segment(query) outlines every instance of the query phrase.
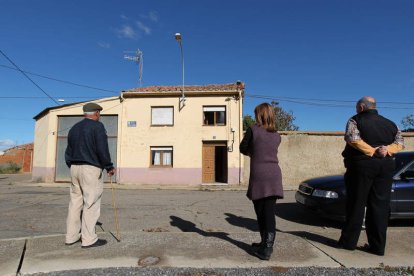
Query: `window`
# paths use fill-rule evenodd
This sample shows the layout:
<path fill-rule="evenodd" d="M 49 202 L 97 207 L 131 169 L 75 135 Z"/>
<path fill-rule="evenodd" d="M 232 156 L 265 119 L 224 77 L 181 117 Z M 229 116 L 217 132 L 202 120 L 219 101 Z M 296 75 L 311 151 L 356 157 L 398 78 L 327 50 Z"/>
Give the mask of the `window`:
<path fill-rule="evenodd" d="M 151 110 L 151 125 L 156 126 L 160 126 L 173 125 L 173 107 L 152 107 Z"/>
<path fill-rule="evenodd" d="M 203 107 L 203 125 L 213 126 L 220 125 L 225 125 L 226 123 L 226 107 L 224 106 L 214 106 L 206 107 L 207 106 Z"/>
<path fill-rule="evenodd" d="M 173 148 L 171 147 L 151 147 L 151 166 L 154 167 L 162 166 L 167 167 L 172 167 L 173 165 Z"/>

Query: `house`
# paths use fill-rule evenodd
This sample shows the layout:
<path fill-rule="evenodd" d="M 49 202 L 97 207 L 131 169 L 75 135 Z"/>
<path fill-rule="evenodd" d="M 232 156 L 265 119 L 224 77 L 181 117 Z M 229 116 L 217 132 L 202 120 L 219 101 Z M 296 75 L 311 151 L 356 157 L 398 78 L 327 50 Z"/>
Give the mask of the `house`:
<path fill-rule="evenodd" d="M 21 168 L 20 171 L 25 173 L 27 172 L 31 172 L 32 170 L 33 142 L 28 144 L 25 144 L 19 145 L 3 151 L 3 154 L 0 154 L 0 164 L 6 164 L 10 163 L 15 164 Z"/>
<path fill-rule="evenodd" d="M 242 137 L 242 111 L 244 84 L 239 82 L 229 84 L 184 86 L 184 94 L 181 86 L 155 86 L 122 91 L 119 97 L 111 97 L 92 101 L 102 106 L 101 121 L 106 128 L 111 156 L 117 169 L 116 182 L 126 184 L 162 184 L 189 185 L 193 186 L 208 183 L 241 184 L 243 161 L 238 146 Z M 70 181 L 70 173 L 64 161 L 64 154 L 67 144 L 67 136 L 70 129 L 75 123 L 83 119 L 82 106 L 87 102 L 83 102 L 48 108 L 36 115 L 33 169 L 32 177 L 34 181 L 49 182 L 63 182 Z"/>

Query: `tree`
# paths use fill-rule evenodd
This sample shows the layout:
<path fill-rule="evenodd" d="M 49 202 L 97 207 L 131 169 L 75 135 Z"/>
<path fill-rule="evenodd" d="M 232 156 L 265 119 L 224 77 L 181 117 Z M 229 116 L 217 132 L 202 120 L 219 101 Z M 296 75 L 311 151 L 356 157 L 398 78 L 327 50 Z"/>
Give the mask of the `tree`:
<path fill-rule="evenodd" d="M 414 115 L 412 114 L 404 117 L 401 122 L 405 129 L 402 131 L 414 131 Z"/>
<path fill-rule="evenodd" d="M 280 107 L 278 102 L 273 101 L 272 100 L 271 105 L 274 109 L 276 118 L 275 117 L 276 129 L 279 131 L 296 131 L 300 128 L 293 123 L 295 119 L 292 112 L 290 111 L 288 112 L 284 110 Z M 255 120 L 249 115 L 245 115 L 243 118 L 243 130 L 245 130 L 253 124 L 255 123 Z"/>
<path fill-rule="evenodd" d="M 296 119 L 291 111 L 288 112 L 284 110 L 280 107 L 278 102 L 272 100 L 271 104 L 275 111 L 276 117 L 275 121 L 276 125 L 276 129 L 279 131 L 295 131 L 299 130 L 299 127 L 292 122 Z"/>
<path fill-rule="evenodd" d="M 251 115 L 245 115 L 243 118 L 243 130 L 245 130 L 255 123 L 255 121 L 252 117 Z"/>

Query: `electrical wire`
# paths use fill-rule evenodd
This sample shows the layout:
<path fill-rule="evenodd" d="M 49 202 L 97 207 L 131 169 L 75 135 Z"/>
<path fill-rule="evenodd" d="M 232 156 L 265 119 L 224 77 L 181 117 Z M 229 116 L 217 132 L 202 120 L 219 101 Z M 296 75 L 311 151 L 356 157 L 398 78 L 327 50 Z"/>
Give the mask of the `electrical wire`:
<path fill-rule="evenodd" d="M 58 105 L 60 105 L 59 102 L 58 102 L 54 99 L 46 92 L 36 83 L 23 71 L 5 54 L 1 49 L 0 52 L 11 64 L 15 66 L 18 70 L 19 71 L 34 85 L 40 90 L 49 98 Z"/>
<path fill-rule="evenodd" d="M 297 104 L 316 106 L 331 107 L 343 107 L 347 108 L 355 106 L 355 101 L 351 101 L 329 100 L 315 99 L 311 100 L 302 98 L 291 98 L 287 97 L 269 96 L 249 94 L 245 94 L 246 97 L 253 98 L 270 100 L 278 102 L 289 102 Z M 383 109 L 413 109 L 414 107 L 406 107 L 386 106 L 388 105 L 381 106 L 382 103 L 403 105 L 414 105 L 414 103 L 390 102 L 377 102 L 377 105 L 381 105 L 379 107 Z M 320 100 L 322 102 L 316 102 Z"/>
<path fill-rule="evenodd" d="M 328 99 L 306 98 L 295 97 L 275 96 L 271 96 L 255 94 L 251 94 L 245 93 L 245 97 L 253 98 L 271 100 L 283 102 L 288 102 L 296 104 L 308 105 L 312 106 L 333 107 L 342 107 L 347 108 L 355 106 L 355 100 L 338 100 Z M 22 71 L 19 67 L 18 69 L 5 65 L 0 65 L 0 66 L 5 68 L 18 71 L 40 77 L 55 81 L 90 89 L 117 94 L 120 92 L 112 90 L 94 87 L 89 85 L 81 84 L 69 81 L 59 79 L 39 74 L 26 71 Z M 404 107 L 388 106 L 391 105 L 414 105 L 414 102 L 404 102 L 378 101 L 377 104 L 379 105 L 384 104 L 388 104 L 384 106 L 380 106 L 380 108 L 391 109 L 411 109 L 414 107 Z M 0 96 L 1 99 L 5 99 L 40 98 L 40 97 L 11 97 L 6 96 L 4 97 Z M 89 99 L 92 97 L 67 97 L 63 96 L 58 98 Z"/>
<path fill-rule="evenodd" d="M 51 80 L 68 84 L 76 86 L 90 89 L 117 94 L 120 92 L 112 90 L 107 89 L 99 88 L 87 85 L 75 83 L 75 82 L 68 81 L 59 79 L 52 77 L 47 76 L 39 74 L 26 71 L 22 71 L 28 74 L 43 78 Z M 2 67 L 13 70 L 18 70 L 14 68 L 9 66 L 0 64 L 0 67 Z"/>

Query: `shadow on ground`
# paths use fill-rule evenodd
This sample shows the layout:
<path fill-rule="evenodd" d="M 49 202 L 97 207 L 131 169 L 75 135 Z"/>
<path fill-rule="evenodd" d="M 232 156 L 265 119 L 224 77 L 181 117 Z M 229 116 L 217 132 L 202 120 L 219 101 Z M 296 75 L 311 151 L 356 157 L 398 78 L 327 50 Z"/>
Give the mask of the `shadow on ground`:
<path fill-rule="evenodd" d="M 315 212 L 310 210 L 308 210 L 299 205 L 295 203 L 277 203 L 275 209 L 275 213 L 277 217 L 293 222 L 306 225 L 321 227 L 326 227 L 338 229 L 342 229 L 342 222 L 338 221 L 330 220 L 332 219 L 322 217 Z"/>
<path fill-rule="evenodd" d="M 276 229 L 276 233 L 277 232 L 285 233 L 297 236 L 309 241 L 316 242 L 330 246 L 335 247 L 337 241 L 328 237 L 323 236 L 318 234 L 312 233 L 305 231 L 283 231 L 279 229 Z M 225 213 L 226 217 L 227 215 L 226 221 L 233 225 L 253 231 L 258 231 L 257 222 L 253 219 L 235 215 L 230 213 Z"/>
<path fill-rule="evenodd" d="M 243 250 L 250 255 L 254 256 L 252 249 L 252 248 L 249 244 L 230 238 L 228 233 L 222 232 L 208 232 L 198 228 L 196 226 L 193 222 L 185 220 L 179 217 L 175 216 L 170 216 L 171 221 L 169 225 L 179 228 L 181 231 L 186 232 L 194 232 L 199 234 L 205 237 L 213 237 L 221 239 L 231 243 L 236 246 Z"/>

